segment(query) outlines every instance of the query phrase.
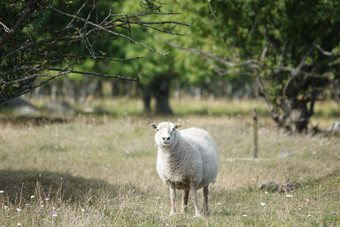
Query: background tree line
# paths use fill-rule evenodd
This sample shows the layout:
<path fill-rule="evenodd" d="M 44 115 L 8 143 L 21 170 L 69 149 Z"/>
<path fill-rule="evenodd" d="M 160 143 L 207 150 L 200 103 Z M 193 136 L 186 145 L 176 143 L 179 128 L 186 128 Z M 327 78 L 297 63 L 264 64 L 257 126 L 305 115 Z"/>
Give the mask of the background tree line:
<path fill-rule="evenodd" d="M 38 4 L 42 10 L 33 12 L 12 43 L 6 46 L 2 56 L 2 78 L 7 75 L 4 70 L 9 65 L 7 55 L 13 52 L 13 47 L 20 49 L 20 45 L 16 44 L 22 36 L 45 41 L 62 31 L 80 36 L 86 30 L 92 31 L 86 39 L 73 40 L 70 46 L 65 40 L 58 47 L 68 46 L 64 52 L 56 51 L 51 44 L 48 49 L 32 45 L 24 53 L 20 52 L 20 58 L 34 57 L 39 68 L 48 71 L 57 63 L 70 68 L 74 72 L 95 72 L 104 75 L 126 75 L 135 78 L 140 77 L 138 83 L 132 83 L 128 81 L 103 79 L 104 83 L 111 83 L 112 95 L 129 95 L 142 98 L 146 111 L 154 111 L 159 114 L 172 114 L 168 99 L 171 93 L 179 95 L 183 92 L 198 96 L 206 93 L 219 97 L 244 97 L 254 97 L 258 95 L 265 99 L 271 112 L 271 116 L 278 125 L 292 131 L 302 132 L 307 130 L 310 118 L 313 114 L 315 102 L 330 96 L 334 98 L 339 98 L 340 32 L 340 3 L 335 0 L 295 1 L 291 0 L 275 1 L 235 0 L 189 1 L 102 1 L 95 2 L 88 1 L 7 1 L 2 3 L 1 10 L 9 10 L 7 16 L 14 8 L 8 9 L 8 4 L 14 5 L 18 16 L 24 13 L 25 4 Z M 68 96 L 81 101 L 89 95 L 102 96 L 103 80 L 78 74 L 59 78 L 54 83 L 40 88 L 38 93 Z M 109 28 L 115 35 L 108 37 L 108 30 L 99 31 L 93 24 L 93 32 L 79 17 L 98 22 L 108 17 L 108 8 L 111 14 Z M 21 83 L 7 84 L 2 85 L 2 95 L 22 87 Z M 24 72 L 13 69 L 18 76 L 7 81 L 18 80 Z M 6 27 L 2 27 L 1 36 L 6 38 Z M 64 12 L 71 12 L 79 18 L 69 17 Z M 153 97 L 156 101 L 155 110 L 150 105 Z M 4 16 L 1 20 L 4 25 L 9 24 Z M 48 58 L 47 63 L 38 59 L 40 58 Z M 126 61 L 116 61 L 112 59 L 129 59 Z M 73 37 L 62 34 L 65 39 Z M 63 71 L 59 71 L 57 76 L 62 75 Z M 143 20 L 148 15 L 148 21 Z M 32 82 L 28 79 L 26 85 Z M 18 57 L 11 60 L 16 62 Z M 64 13 L 57 12 L 62 9 Z"/>

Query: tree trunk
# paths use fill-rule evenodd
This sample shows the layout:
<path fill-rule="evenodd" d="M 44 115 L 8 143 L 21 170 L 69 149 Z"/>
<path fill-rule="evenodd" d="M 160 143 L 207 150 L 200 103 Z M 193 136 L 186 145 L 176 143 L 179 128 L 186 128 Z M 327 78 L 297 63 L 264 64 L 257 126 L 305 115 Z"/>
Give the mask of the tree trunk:
<path fill-rule="evenodd" d="M 300 133 L 308 131 L 308 126 L 310 122 L 310 119 L 314 112 L 314 106 L 315 100 L 308 100 L 286 99 L 281 100 L 274 103 L 270 102 L 266 99 L 268 105 L 269 105 L 271 112 L 271 116 L 276 123 L 277 123 L 279 127 L 285 128 L 287 131 L 296 132 Z"/>
<path fill-rule="evenodd" d="M 156 114 L 163 115 L 172 115 L 173 113 L 170 107 L 169 102 L 169 97 L 170 85 L 169 88 L 167 92 L 155 92 L 154 94 L 156 102 Z"/>
<path fill-rule="evenodd" d="M 143 99 L 144 111 L 146 113 L 150 113 L 151 111 L 151 96 L 150 94 L 145 92 L 143 95 Z"/>
<path fill-rule="evenodd" d="M 330 85 L 331 81 L 328 77 L 320 75 L 321 76 L 312 76 L 308 74 L 297 73 L 298 69 L 291 73 L 291 75 L 286 76 L 284 72 L 280 72 L 270 75 L 274 78 L 279 78 L 279 80 L 268 79 L 265 86 L 258 73 L 256 78 L 259 89 L 259 95 L 265 99 L 270 109 L 271 116 L 278 126 L 284 128 L 289 131 L 301 133 L 303 132 L 307 132 L 310 121 L 310 119 L 314 113 L 314 105 L 316 101 L 322 99 L 322 91 Z"/>
<path fill-rule="evenodd" d="M 173 74 L 169 73 L 168 75 L 164 76 L 160 76 L 154 79 L 154 80 L 151 85 L 152 87 L 151 91 L 153 94 L 155 98 L 156 102 L 156 114 L 163 115 L 172 115 L 173 113 L 170 107 L 169 102 L 170 92 L 171 82 L 173 78 Z"/>
<path fill-rule="evenodd" d="M 302 132 L 307 132 L 308 130 L 308 126 L 310 121 L 310 117 L 313 115 L 314 111 L 314 101 L 310 101 L 310 102 L 303 100 L 292 100 L 288 99 L 284 101 L 288 104 L 286 105 L 287 113 L 288 117 L 286 118 L 286 122 L 284 122 L 286 128 L 290 128 L 293 131 L 301 133 Z M 310 103 L 310 107 L 308 109 L 308 103 Z"/>
<path fill-rule="evenodd" d="M 151 99 L 152 95 L 154 97 L 156 102 L 155 113 L 159 115 L 172 115 L 173 113 L 169 104 L 170 93 L 171 83 L 173 79 L 177 76 L 177 74 L 173 72 L 168 72 L 167 74 L 160 76 L 155 76 L 151 83 L 145 86 L 141 86 L 141 87 L 143 94 L 144 109 L 146 112 L 150 112 L 151 108 L 150 103 L 151 103 Z"/>

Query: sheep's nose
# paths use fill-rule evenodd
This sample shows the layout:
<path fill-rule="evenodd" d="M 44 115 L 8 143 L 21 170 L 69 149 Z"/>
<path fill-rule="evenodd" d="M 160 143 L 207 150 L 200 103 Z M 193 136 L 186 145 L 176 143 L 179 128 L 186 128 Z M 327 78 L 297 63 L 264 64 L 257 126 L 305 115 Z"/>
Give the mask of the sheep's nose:
<path fill-rule="evenodd" d="M 163 141 L 170 141 L 170 137 L 162 137 Z"/>

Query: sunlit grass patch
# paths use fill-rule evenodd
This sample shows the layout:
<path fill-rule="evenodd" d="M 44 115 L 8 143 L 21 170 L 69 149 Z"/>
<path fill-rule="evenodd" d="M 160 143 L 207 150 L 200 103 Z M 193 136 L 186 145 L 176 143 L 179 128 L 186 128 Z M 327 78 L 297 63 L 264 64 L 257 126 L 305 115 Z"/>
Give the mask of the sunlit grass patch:
<path fill-rule="evenodd" d="M 260 115 L 268 115 L 268 111 L 265 102 L 262 100 L 240 100 L 234 99 L 236 100 L 228 99 L 197 99 L 197 100 L 190 98 L 182 98 L 180 99 L 172 99 L 170 103 L 175 113 L 181 115 L 191 114 L 196 115 L 203 115 L 222 116 L 220 115 L 234 116 L 249 115 L 253 114 L 255 107 Z"/>
<path fill-rule="evenodd" d="M 138 116 L 120 117 L 88 117 L 80 116 L 69 122 L 61 124 L 47 124 L 38 126 L 33 124 L 14 124 L 8 123 L 0 125 L 0 223 L 6 226 L 16 226 L 19 222 L 23 226 L 156 226 L 282 226 L 320 225 L 335 226 L 339 224 L 339 209 L 340 197 L 338 192 L 340 155 L 339 151 L 340 141 L 335 137 L 284 134 L 270 122 L 260 117 L 259 138 L 259 160 L 253 160 L 252 114 L 239 116 L 192 116 L 142 117 Z M 170 206 L 168 187 L 159 179 L 155 168 L 157 152 L 154 143 L 154 131 L 149 126 L 149 122 L 159 122 L 163 120 L 181 122 L 183 128 L 194 126 L 205 128 L 215 140 L 219 149 L 220 166 L 216 184 L 210 186 L 210 216 L 201 218 L 194 218 L 194 210 L 190 199 L 188 214 L 179 214 L 169 218 Z M 289 182 L 295 183 L 300 186 L 288 198 L 286 193 L 267 192 L 258 190 L 259 185 L 267 181 L 274 181 L 279 184 Z M 201 189 L 198 193 L 200 208 L 203 202 Z M 177 197 L 177 211 L 181 202 L 181 191 Z"/>

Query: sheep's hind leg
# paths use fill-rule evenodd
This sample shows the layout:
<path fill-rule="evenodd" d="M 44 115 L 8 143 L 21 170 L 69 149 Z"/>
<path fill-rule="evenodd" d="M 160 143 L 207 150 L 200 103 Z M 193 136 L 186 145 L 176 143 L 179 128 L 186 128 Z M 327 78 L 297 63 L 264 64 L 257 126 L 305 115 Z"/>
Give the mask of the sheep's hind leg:
<path fill-rule="evenodd" d="M 183 191 L 182 204 L 182 208 L 181 212 L 184 213 L 186 212 L 187 208 L 188 201 L 189 195 L 189 190 L 185 190 Z"/>
<path fill-rule="evenodd" d="M 209 214 L 208 205 L 208 199 L 209 191 L 208 186 L 207 186 L 203 188 L 204 202 L 203 207 L 203 211 L 204 215 L 208 215 Z"/>
<path fill-rule="evenodd" d="M 170 197 L 171 207 L 170 216 L 175 214 L 176 212 L 175 208 L 176 192 L 175 187 L 175 183 L 169 182 L 170 192 Z"/>
<path fill-rule="evenodd" d="M 191 188 L 190 192 L 191 191 L 192 200 L 195 208 L 195 217 L 201 216 L 201 213 L 198 206 L 197 197 L 197 185 L 191 184 L 190 188 Z"/>

